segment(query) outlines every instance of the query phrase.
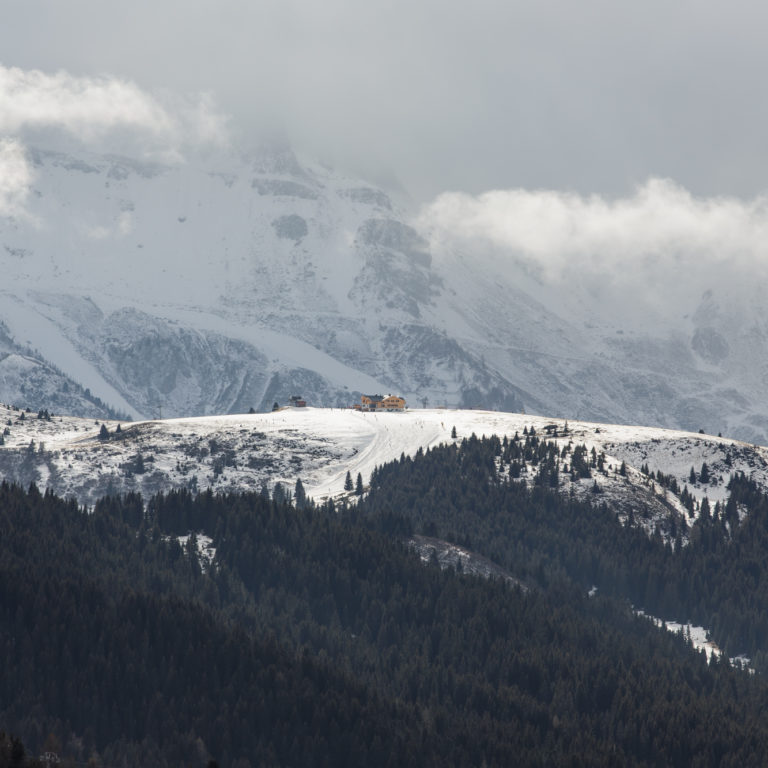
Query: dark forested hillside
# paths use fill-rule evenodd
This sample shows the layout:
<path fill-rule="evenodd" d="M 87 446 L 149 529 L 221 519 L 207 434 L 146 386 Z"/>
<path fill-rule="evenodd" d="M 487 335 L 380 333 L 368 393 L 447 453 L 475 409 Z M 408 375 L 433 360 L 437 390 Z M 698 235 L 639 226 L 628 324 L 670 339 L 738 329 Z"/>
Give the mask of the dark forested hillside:
<path fill-rule="evenodd" d="M 689 528 L 685 520 L 672 517 L 666 539 L 658 531 L 652 536 L 630 515 L 626 525 L 620 524 L 616 512 L 595 493 L 590 503 L 552 492 L 549 478 L 560 469 L 556 448 L 527 435 L 506 440 L 469 438 L 460 445 L 444 446 L 379 468 L 372 479 L 372 491 L 360 505 L 360 516 L 378 520 L 397 511 L 416 532 L 440 537 L 477 550 L 519 577 L 544 588 L 560 579 L 586 590 L 595 585 L 601 593 L 628 600 L 634 605 L 658 616 L 697 623 L 710 629 L 715 639 L 730 655 L 747 654 L 761 671 L 768 668 L 768 499 L 743 473 L 730 478 L 728 504 L 704 505 L 695 523 Z M 516 480 L 524 463 L 533 468 L 537 479 L 532 488 Z M 572 456 L 570 471 L 590 471 Z M 691 542 L 684 546 L 680 541 L 683 532 Z"/>
<path fill-rule="evenodd" d="M 736 646 L 745 627 L 752 632 L 750 648 L 762 649 L 763 586 L 768 503 L 747 480 L 734 478 L 732 506 L 711 511 L 690 532 L 690 544 L 675 550 L 661 538 L 619 523 L 610 507 L 559 497 L 543 481 L 529 490 L 516 481 L 511 441 L 471 439 L 377 469 L 369 492 L 357 506 L 293 506 L 262 494 L 221 495 L 174 492 L 144 501 L 137 495 L 104 499 L 92 511 L 32 489 L 0 484 L 0 729 L 21 740 L 31 755 L 54 743 L 67 760 L 105 765 L 308 765 L 764 765 L 768 757 L 768 685 L 722 661 L 709 664 L 680 637 L 661 631 L 631 611 L 629 604 L 708 618 L 732 631 L 724 640 Z M 480 551 L 530 586 L 527 590 L 424 563 L 407 542 L 414 532 L 441 537 Z M 211 562 L 200 556 L 192 531 L 211 538 L 216 555 Z M 598 597 L 585 596 L 590 585 L 598 585 Z M 735 510 L 752 510 L 740 524 Z M 11 740 L 0 759 L 10 761 Z"/>

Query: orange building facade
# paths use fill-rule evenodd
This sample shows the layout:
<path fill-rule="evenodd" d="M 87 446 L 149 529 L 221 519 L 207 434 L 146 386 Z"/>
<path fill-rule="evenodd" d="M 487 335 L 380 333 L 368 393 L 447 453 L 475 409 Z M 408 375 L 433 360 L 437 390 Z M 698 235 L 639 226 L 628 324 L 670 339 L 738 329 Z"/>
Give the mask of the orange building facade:
<path fill-rule="evenodd" d="M 404 398 L 390 394 L 385 397 L 381 395 L 361 395 L 361 403 L 353 405 L 353 409 L 367 412 L 374 411 L 385 411 L 389 412 L 404 411 L 406 406 Z"/>

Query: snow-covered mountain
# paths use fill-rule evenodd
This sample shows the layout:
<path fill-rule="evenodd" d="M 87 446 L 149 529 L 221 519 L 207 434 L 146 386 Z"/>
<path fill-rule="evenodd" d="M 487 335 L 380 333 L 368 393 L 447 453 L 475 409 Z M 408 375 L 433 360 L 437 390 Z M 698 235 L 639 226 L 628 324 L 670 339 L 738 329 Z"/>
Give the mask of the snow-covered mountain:
<path fill-rule="evenodd" d="M 413 214 L 383 190 L 314 163 L 301 162 L 284 147 L 246 158 L 218 157 L 169 165 L 108 155 L 30 150 L 36 176 L 26 215 L 0 220 L 0 399 L 25 407 L 101 417 L 121 415 L 137 418 L 263 411 L 297 393 L 318 406 L 349 406 L 361 392 L 399 393 L 411 403 L 498 409 L 716 432 L 768 444 L 768 406 L 765 402 L 768 318 L 759 305 L 745 308 L 711 291 L 663 322 L 629 311 L 619 324 L 590 287 L 574 281 L 566 287 L 549 285 L 523 263 L 517 267 L 477 258 L 471 247 L 454 248 L 441 243 Z"/>
<path fill-rule="evenodd" d="M 484 366 L 479 354 L 455 341 L 424 315 L 444 289 L 431 264 L 429 248 L 383 191 L 340 176 L 320 166 L 301 166 L 290 151 L 270 151 L 246 162 L 220 161 L 209 166 L 143 164 L 123 158 L 34 151 L 36 186 L 29 219 L 5 219 L 0 225 L 0 257 L 5 278 L 0 289 L 0 319 L 5 325 L 0 350 L 0 396 L 27 406 L 72 410 L 70 403 L 57 397 L 54 387 L 32 387 L 19 369 L 37 367 L 38 378 L 52 365 L 127 416 L 186 415 L 262 410 L 297 393 L 320 405 L 349 405 L 361 391 L 390 391 L 431 402 L 514 407 L 523 405 L 516 388 L 500 374 Z"/>

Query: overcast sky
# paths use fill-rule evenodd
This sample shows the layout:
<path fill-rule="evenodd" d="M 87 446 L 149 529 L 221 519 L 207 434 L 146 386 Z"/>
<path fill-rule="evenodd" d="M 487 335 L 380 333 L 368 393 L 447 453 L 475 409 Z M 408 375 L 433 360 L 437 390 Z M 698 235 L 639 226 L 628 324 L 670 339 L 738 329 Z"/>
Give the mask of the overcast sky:
<path fill-rule="evenodd" d="M 471 3 L 436 0 L 144 0 L 117 3 L 106 0 L 3 0 L 0 30 L 0 62 L 5 67 L 54 74 L 62 70 L 74 78 L 109 76 L 131 84 L 159 99 L 170 92 L 196 100 L 198 92 L 208 92 L 216 109 L 232 118 L 229 131 L 246 143 L 264 135 L 285 135 L 300 151 L 383 178 L 391 173 L 421 202 L 450 189 L 473 194 L 504 188 L 549 189 L 614 196 L 628 194 L 652 176 L 670 178 L 696 195 L 755 196 L 768 188 L 768 104 L 764 83 L 768 65 L 768 4 L 756 2 L 578 0 L 475 0 Z"/>

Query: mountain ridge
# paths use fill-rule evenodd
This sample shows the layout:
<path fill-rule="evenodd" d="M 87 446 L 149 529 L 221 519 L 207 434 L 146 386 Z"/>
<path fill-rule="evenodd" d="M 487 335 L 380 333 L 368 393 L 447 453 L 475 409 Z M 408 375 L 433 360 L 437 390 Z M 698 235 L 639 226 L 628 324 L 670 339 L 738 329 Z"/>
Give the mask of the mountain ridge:
<path fill-rule="evenodd" d="M 0 476 L 25 486 L 32 482 L 89 505 L 104 495 L 139 492 L 145 497 L 173 489 L 222 492 L 257 491 L 280 484 L 290 493 L 299 479 L 308 495 L 319 500 L 349 496 L 345 488 L 347 474 L 368 486 L 378 467 L 399 458 L 482 435 L 510 440 L 530 433 L 543 448 L 555 448 L 560 458 L 554 481 L 544 477 L 546 462 L 542 457 L 523 467 L 518 480 L 531 486 L 542 482 L 576 498 L 610 503 L 621 519 L 636 518 L 651 534 L 658 528 L 662 535 L 671 539 L 679 526 L 683 530 L 695 520 L 705 499 L 710 506 L 727 503 L 729 477 L 741 472 L 768 491 L 768 449 L 727 438 L 655 428 L 611 425 L 480 410 L 416 409 L 400 413 L 361 413 L 348 408 L 286 408 L 266 414 L 244 414 L 134 422 L 103 421 L 24 411 L 0 404 L 0 425 L 5 432 L 0 450 Z M 574 454 L 576 448 L 583 452 L 584 472 Z M 698 479 L 706 463 L 706 480 Z"/>

